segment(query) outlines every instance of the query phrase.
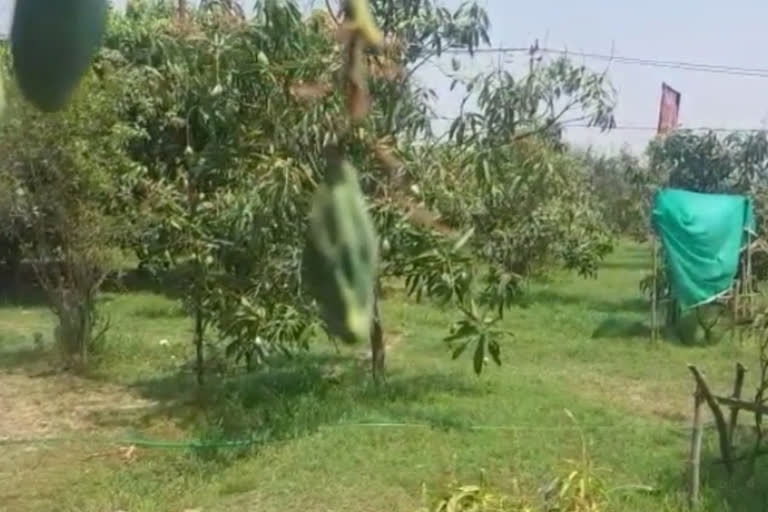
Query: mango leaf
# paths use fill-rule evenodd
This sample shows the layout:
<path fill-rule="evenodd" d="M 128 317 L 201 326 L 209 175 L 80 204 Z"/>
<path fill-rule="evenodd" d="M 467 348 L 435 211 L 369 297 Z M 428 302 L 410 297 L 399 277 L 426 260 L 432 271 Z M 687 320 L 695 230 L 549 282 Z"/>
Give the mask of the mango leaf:
<path fill-rule="evenodd" d="M 471 336 L 479 334 L 478 328 L 474 325 L 466 320 L 462 320 L 456 324 L 451 334 L 444 339 L 444 341 L 449 343 L 453 341 L 459 340 Z"/>
<path fill-rule="evenodd" d="M 476 347 L 473 359 L 473 364 L 475 373 L 479 375 L 482 371 L 485 355 L 486 334 L 481 334 L 478 338 L 477 347 Z"/>
<path fill-rule="evenodd" d="M 500 347 L 497 340 L 493 339 L 488 342 L 488 350 L 492 358 L 497 365 L 501 367 L 500 351 Z"/>

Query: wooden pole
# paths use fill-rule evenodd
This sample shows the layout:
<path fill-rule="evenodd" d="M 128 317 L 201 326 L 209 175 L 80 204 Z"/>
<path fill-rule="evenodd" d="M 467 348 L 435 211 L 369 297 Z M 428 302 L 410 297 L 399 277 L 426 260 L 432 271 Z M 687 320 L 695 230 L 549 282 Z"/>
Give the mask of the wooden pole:
<path fill-rule="evenodd" d="M 702 418 L 701 407 L 704 401 L 700 386 L 697 384 L 694 394 L 694 408 L 693 425 L 689 458 L 689 473 L 688 502 L 691 509 L 694 509 L 698 503 L 699 498 L 700 478 L 700 463 L 702 439 Z"/>
<path fill-rule="evenodd" d="M 740 400 L 743 387 L 746 369 L 741 363 L 737 363 L 736 368 L 736 374 L 732 398 L 736 400 Z M 731 449 L 734 445 L 734 438 L 735 430 L 737 425 L 739 409 L 738 407 L 732 407 L 730 413 L 728 433 Z"/>
<path fill-rule="evenodd" d="M 747 311 L 748 319 L 751 320 L 753 315 L 752 277 L 752 240 L 751 231 L 747 230 L 747 235 L 746 267 L 745 278 L 745 287 L 748 294 L 747 303 Z"/>
<path fill-rule="evenodd" d="M 738 325 L 740 321 L 740 302 L 741 288 L 740 283 L 743 278 L 743 264 L 740 263 L 741 268 L 740 275 L 739 279 L 734 280 L 733 284 L 732 311 L 734 324 Z"/>
<path fill-rule="evenodd" d="M 657 240 L 654 234 L 651 234 L 652 244 L 652 278 L 651 301 L 651 341 L 655 344 L 657 340 L 657 303 L 658 299 L 657 294 L 657 284 L 658 276 L 657 278 L 658 269 Z"/>
<path fill-rule="evenodd" d="M 687 365 L 692 374 L 697 384 L 698 393 L 702 396 L 704 400 L 708 405 L 713 415 L 718 433 L 718 438 L 722 460 L 725 465 L 729 475 L 733 475 L 734 467 L 728 435 L 728 426 L 721 408 L 718 401 L 711 392 L 701 372 L 693 365 Z"/>

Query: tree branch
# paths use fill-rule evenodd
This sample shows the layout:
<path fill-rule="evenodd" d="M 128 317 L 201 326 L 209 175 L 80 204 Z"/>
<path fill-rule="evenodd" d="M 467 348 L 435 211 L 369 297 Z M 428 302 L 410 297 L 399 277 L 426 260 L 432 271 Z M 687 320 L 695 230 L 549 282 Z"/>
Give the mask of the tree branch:
<path fill-rule="evenodd" d="M 513 141 L 518 141 L 529 137 L 538 134 L 545 132 L 555 126 L 564 115 L 580 102 L 578 99 L 574 99 L 561 109 L 561 111 L 555 116 L 546 121 L 541 127 L 519 134 L 513 135 Z M 568 121 L 569 122 L 573 122 L 582 120 L 589 117 L 585 115 L 580 118 L 576 118 Z M 559 123 L 564 126 L 566 123 Z"/>
<path fill-rule="evenodd" d="M 337 26 L 341 23 L 340 22 L 337 16 L 334 12 L 330 4 L 330 0 L 325 0 L 325 3 L 328 13 L 334 22 Z"/>

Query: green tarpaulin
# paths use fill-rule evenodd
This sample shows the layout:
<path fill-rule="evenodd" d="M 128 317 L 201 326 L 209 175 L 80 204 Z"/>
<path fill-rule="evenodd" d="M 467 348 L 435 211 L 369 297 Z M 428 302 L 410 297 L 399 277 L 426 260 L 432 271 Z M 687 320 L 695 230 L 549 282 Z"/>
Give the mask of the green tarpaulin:
<path fill-rule="evenodd" d="M 737 273 L 740 251 L 747 241 L 746 231 L 754 231 L 754 219 L 752 203 L 749 198 L 737 195 L 705 194 L 676 189 L 661 189 L 655 195 L 651 219 L 653 228 L 661 242 L 664 252 L 667 271 L 672 293 L 684 310 L 712 301 L 729 289 Z"/>

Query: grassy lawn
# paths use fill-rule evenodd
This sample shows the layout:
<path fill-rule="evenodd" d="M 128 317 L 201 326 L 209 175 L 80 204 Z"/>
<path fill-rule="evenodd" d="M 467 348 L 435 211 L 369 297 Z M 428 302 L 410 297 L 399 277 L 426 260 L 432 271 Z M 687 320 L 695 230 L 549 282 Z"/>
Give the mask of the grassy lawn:
<path fill-rule="evenodd" d="M 532 288 L 530 306 L 510 311 L 506 325 L 516 334 L 503 345 L 503 367 L 489 367 L 480 378 L 473 375 L 468 357 L 453 362 L 441 340 L 456 313 L 408 302 L 395 290 L 388 295 L 382 313 L 390 345 L 388 384 L 379 390 L 369 382 L 364 347 L 337 350 L 322 340 L 312 352 L 268 372 L 212 377 L 204 393 L 199 393 L 185 364 L 192 355 L 189 324 L 174 299 L 145 291 L 106 294 L 104 307 L 114 321 L 91 378 L 83 379 L 47 371 L 50 354 L 32 344 L 35 331 L 49 341 L 53 320 L 40 304 L 4 304 L 0 310 L 0 439 L 55 437 L 55 441 L 0 444 L 0 511 L 158 512 L 167 511 L 297 511 L 414 512 L 421 506 L 423 490 L 434 496 L 455 479 L 467 484 L 484 480 L 499 490 L 536 489 L 572 469 L 567 460 L 581 457 L 581 434 L 565 411 L 571 411 L 588 441 L 588 452 L 598 477 L 609 490 L 607 511 L 684 511 L 684 480 L 693 387 L 686 363 L 697 363 L 720 392 L 729 389 L 735 361 L 754 362 L 753 350 L 724 336 L 718 343 L 689 345 L 667 340 L 652 348 L 647 330 L 648 308 L 638 289 L 638 281 L 648 270 L 647 248 L 627 243 L 610 258 L 595 281 L 562 276 Z M 727 483 L 713 459 L 716 437 L 705 435 L 704 510 L 766 511 L 766 482 Z M 199 438 L 212 442 L 253 437 L 251 447 L 189 448 L 171 442 Z M 166 445 L 117 444 L 115 438 L 165 440 Z M 635 485 L 651 486 L 652 490 L 637 491 Z"/>

